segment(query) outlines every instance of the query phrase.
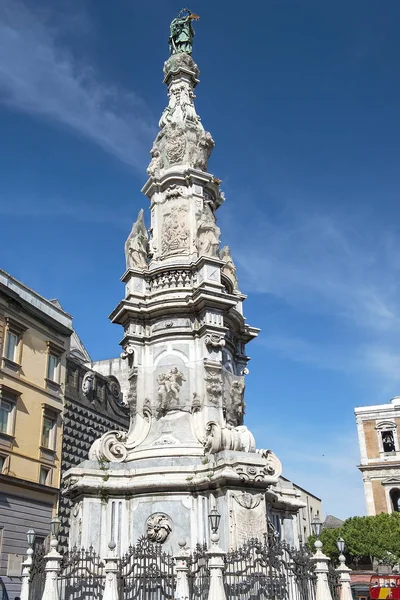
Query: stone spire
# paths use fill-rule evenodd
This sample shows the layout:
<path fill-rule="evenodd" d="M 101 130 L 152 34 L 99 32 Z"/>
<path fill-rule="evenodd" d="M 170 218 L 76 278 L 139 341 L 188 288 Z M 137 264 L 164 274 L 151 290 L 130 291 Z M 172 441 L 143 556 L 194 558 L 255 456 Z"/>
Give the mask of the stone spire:
<path fill-rule="evenodd" d="M 266 530 L 266 511 L 261 494 L 278 482 L 282 466 L 272 451 L 256 451 L 254 436 L 243 424 L 245 410 L 244 393 L 248 358 L 244 346 L 258 334 L 258 330 L 248 325 L 243 316 L 242 304 L 246 297 L 240 291 L 229 246 L 219 251 L 220 232 L 215 216 L 224 199 L 218 179 L 208 171 L 208 160 L 214 145 L 211 135 L 205 132 L 194 105 L 194 90 L 198 83 L 199 71 L 190 54 L 193 30 L 175 22 L 171 24 L 170 49 L 172 53 L 163 67 L 169 100 L 160 120 L 160 130 L 152 148 L 147 181 L 142 190 L 150 202 L 149 240 L 141 212 L 126 243 L 127 269 L 122 279 L 125 283 L 125 297 L 109 317 L 124 328 L 121 357 L 127 361 L 131 423 L 129 432 L 108 432 L 93 444 L 90 456 L 93 460 L 110 461 L 107 482 L 101 484 L 110 497 L 129 493 L 131 500 L 121 518 L 129 533 L 121 532 L 126 547 L 143 533 L 142 523 L 154 516 L 148 514 L 150 500 L 170 521 L 170 543 L 174 549 L 182 536 L 194 544 L 208 538 L 207 511 L 215 506 L 216 495 L 222 497 L 219 510 L 224 512 L 224 546 L 233 547 L 247 535 L 243 529 L 239 532 L 240 513 L 254 507 L 254 525 L 259 533 Z M 79 473 L 78 480 L 71 485 L 71 496 L 94 485 L 88 469 Z M 134 531 L 127 520 L 134 509 Z M 117 469 L 115 463 L 124 463 L 124 469 Z M 256 535 L 250 527 L 249 536 Z"/>

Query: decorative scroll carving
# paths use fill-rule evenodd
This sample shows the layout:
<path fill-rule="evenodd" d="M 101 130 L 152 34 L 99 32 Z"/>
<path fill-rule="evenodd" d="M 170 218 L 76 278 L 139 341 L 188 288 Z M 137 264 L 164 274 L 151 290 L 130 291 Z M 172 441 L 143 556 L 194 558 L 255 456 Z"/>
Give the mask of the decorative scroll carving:
<path fill-rule="evenodd" d="M 128 365 L 130 369 L 133 367 L 134 361 L 134 355 L 135 349 L 134 345 L 130 342 L 124 346 L 123 351 L 120 355 L 120 358 L 124 360 L 128 359 Z"/>
<path fill-rule="evenodd" d="M 206 372 L 205 377 L 207 398 L 209 402 L 215 405 L 218 405 L 221 398 L 222 398 L 223 386 L 222 375 L 220 371 L 209 366 L 205 367 Z"/>
<path fill-rule="evenodd" d="M 271 450 L 259 449 L 255 451 L 266 459 L 266 471 L 269 476 L 280 476 L 282 473 L 282 465 L 280 461 L 276 455 Z"/>
<path fill-rule="evenodd" d="M 222 268 L 222 272 L 229 278 L 232 283 L 233 287 L 233 291 L 238 291 L 238 280 L 236 274 L 236 268 L 232 259 L 230 248 L 229 246 L 224 246 L 219 253 L 220 260 L 224 261 Z"/>
<path fill-rule="evenodd" d="M 217 334 L 207 333 L 204 339 L 206 347 L 219 348 L 221 348 L 225 346 L 225 341 L 224 336 Z"/>
<path fill-rule="evenodd" d="M 240 506 L 247 509 L 252 509 L 258 507 L 262 499 L 262 494 L 258 494 L 254 495 L 247 492 L 244 492 L 240 494 L 233 494 L 233 497 Z"/>
<path fill-rule="evenodd" d="M 188 250 L 189 244 L 189 234 L 186 215 L 187 209 L 185 206 L 174 206 L 169 213 L 165 214 L 163 220 L 161 236 L 161 244 L 162 254 L 165 255 L 176 254 L 183 251 Z"/>
<path fill-rule="evenodd" d="M 210 207 L 206 205 L 201 213 L 198 221 L 197 238 L 197 247 L 199 255 L 210 256 L 217 256 L 220 242 L 220 228 L 216 225 L 214 216 Z"/>
<path fill-rule="evenodd" d="M 82 385 L 82 392 L 86 398 L 87 397 L 91 402 L 93 399 L 95 388 L 95 383 L 96 377 L 94 372 L 92 371 L 87 371 L 84 376 L 83 378 Z"/>
<path fill-rule="evenodd" d="M 145 269 L 147 266 L 148 252 L 148 234 L 144 222 L 144 218 L 143 216 L 144 212 L 142 208 L 138 214 L 137 220 L 133 225 L 132 230 L 125 244 L 126 268 L 141 269 Z"/>
<path fill-rule="evenodd" d="M 230 450 L 246 452 L 255 452 L 255 441 L 253 435 L 245 426 L 233 427 L 229 426 L 225 427 L 221 427 L 219 423 L 212 421 L 207 424 L 205 435 L 202 441 L 206 451 L 212 454 L 216 453 L 222 450 Z"/>
<path fill-rule="evenodd" d="M 167 372 L 159 374 L 157 379 L 158 383 L 157 397 L 158 405 L 158 414 L 162 415 L 169 411 L 179 408 L 180 404 L 180 389 L 185 379 L 183 375 L 177 367 L 173 367 Z"/>
<path fill-rule="evenodd" d="M 172 530 L 172 522 L 170 518 L 164 513 L 154 513 L 147 519 L 146 524 L 146 528 L 147 538 L 152 542 L 161 544 L 165 542 Z"/>
<path fill-rule="evenodd" d="M 134 427 L 127 433 L 123 431 L 108 431 L 93 443 L 89 451 L 89 459 L 92 460 L 114 462 L 124 462 L 130 460 L 131 455 L 135 448 L 145 440 L 150 430 L 152 421 L 151 411 L 145 402 L 143 409 L 143 416 L 137 414 Z"/>

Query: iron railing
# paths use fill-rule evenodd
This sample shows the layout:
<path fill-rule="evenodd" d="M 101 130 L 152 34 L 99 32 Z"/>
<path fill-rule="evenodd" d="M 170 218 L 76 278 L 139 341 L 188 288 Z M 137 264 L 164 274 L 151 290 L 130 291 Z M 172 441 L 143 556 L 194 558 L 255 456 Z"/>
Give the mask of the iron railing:
<path fill-rule="evenodd" d="M 135 547 L 131 546 L 128 551 L 118 562 L 119 568 L 119 584 L 120 600 L 173 600 L 176 586 L 173 556 L 163 551 L 161 545 L 149 542 L 147 538 L 142 537 L 138 541 Z"/>
<path fill-rule="evenodd" d="M 238 549 L 227 554 L 225 558 L 225 588 L 227 596 L 230 600 L 315 600 L 315 582 L 316 578 L 310 552 L 305 546 L 298 549 L 291 548 L 287 543 L 266 536 L 264 540 L 250 539 Z"/>
<path fill-rule="evenodd" d="M 105 583 L 105 576 L 104 563 L 91 546 L 88 550 L 75 548 L 64 554 L 61 561 L 61 570 L 58 579 L 58 588 L 61 600 L 102 600 Z"/>
<path fill-rule="evenodd" d="M 191 600 L 207 600 L 210 583 L 210 579 L 208 565 L 208 561 L 207 544 L 197 544 L 194 551 L 190 556 L 188 562 L 188 573 L 189 591 Z"/>

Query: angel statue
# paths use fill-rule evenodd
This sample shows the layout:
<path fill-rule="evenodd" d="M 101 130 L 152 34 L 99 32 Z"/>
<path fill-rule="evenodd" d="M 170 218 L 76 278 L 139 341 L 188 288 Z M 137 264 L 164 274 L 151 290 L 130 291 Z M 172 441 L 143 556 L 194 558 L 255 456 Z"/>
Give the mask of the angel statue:
<path fill-rule="evenodd" d="M 147 267 L 148 249 L 148 236 L 143 217 L 144 212 L 142 208 L 138 214 L 137 220 L 133 225 L 132 230 L 125 244 L 126 268 L 143 269 Z"/>
<path fill-rule="evenodd" d="M 198 20 L 199 16 L 193 13 L 185 7 L 180 12 L 176 18 L 171 22 L 170 29 L 169 45 L 170 53 L 171 54 L 185 53 L 191 55 L 192 51 L 193 40 L 195 33 L 192 24 L 192 20 Z"/>

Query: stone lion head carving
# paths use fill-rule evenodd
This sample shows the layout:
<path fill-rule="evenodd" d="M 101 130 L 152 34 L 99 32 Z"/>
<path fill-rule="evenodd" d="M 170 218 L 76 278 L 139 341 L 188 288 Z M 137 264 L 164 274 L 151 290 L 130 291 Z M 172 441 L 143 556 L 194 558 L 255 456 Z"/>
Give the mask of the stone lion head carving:
<path fill-rule="evenodd" d="M 162 513 L 154 513 L 147 519 L 146 526 L 147 538 L 152 542 L 161 544 L 165 542 L 172 530 L 172 525 L 171 520 L 166 514 Z"/>

